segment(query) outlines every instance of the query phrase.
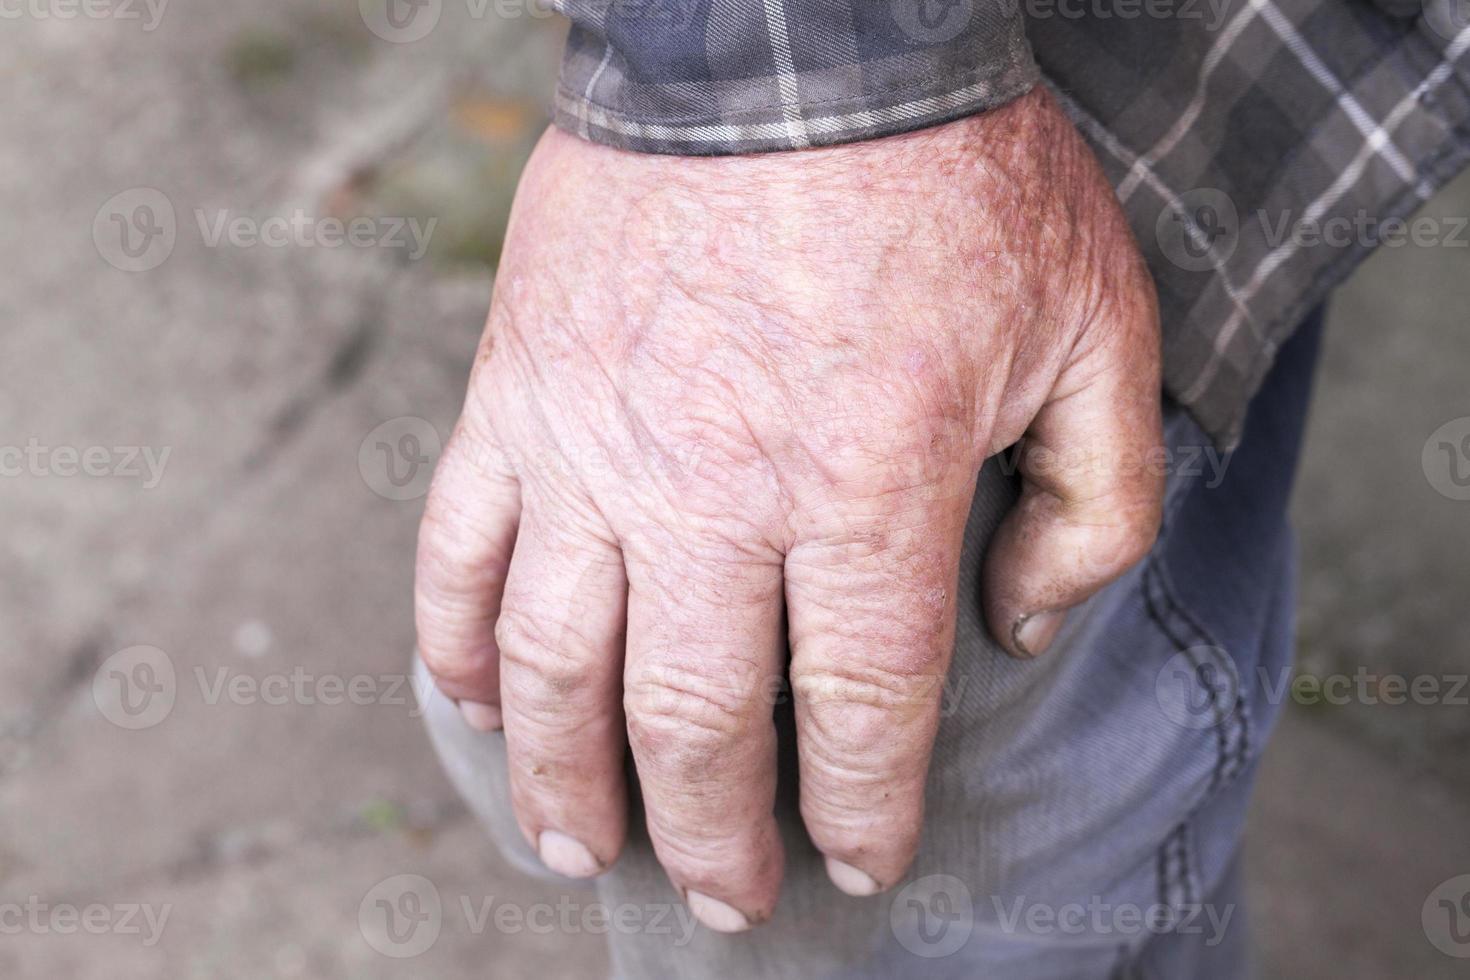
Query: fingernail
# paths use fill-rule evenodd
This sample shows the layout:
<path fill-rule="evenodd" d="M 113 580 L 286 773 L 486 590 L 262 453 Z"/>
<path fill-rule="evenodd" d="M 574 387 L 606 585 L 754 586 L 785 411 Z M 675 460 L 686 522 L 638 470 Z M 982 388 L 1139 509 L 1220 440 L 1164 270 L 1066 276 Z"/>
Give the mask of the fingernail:
<path fill-rule="evenodd" d="M 1014 645 L 1022 656 L 1034 657 L 1044 653 L 1054 640 L 1065 619 L 1065 611 L 1048 610 L 1032 614 L 1023 615 L 1016 620 L 1012 633 Z"/>
<path fill-rule="evenodd" d="M 844 862 L 828 857 L 825 862 L 828 875 L 837 888 L 848 895 L 859 897 L 867 897 L 878 893 L 882 888 L 871 876 L 857 868 Z"/>
<path fill-rule="evenodd" d="M 689 891 L 686 895 L 686 902 L 690 910 L 699 921 L 712 930 L 723 933 L 735 933 L 748 930 L 752 925 L 746 916 L 728 904 L 695 891 Z"/>
<path fill-rule="evenodd" d="M 467 723 L 473 728 L 482 732 L 491 732 L 500 730 L 503 726 L 502 714 L 499 707 L 475 701 L 461 700 L 459 704 L 460 712 Z"/>
<path fill-rule="evenodd" d="M 575 878 L 588 878 L 598 874 L 604 869 L 588 848 L 573 838 L 556 830 L 545 830 L 538 837 L 538 853 L 543 863 L 553 871 L 564 876 Z"/>

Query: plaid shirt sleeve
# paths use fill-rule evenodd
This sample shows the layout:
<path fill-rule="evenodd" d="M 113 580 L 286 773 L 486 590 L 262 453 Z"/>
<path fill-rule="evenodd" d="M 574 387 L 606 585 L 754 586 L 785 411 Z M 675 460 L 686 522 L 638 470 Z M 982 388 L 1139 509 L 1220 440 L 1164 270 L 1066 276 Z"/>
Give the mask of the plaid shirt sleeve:
<path fill-rule="evenodd" d="M 597 142 L 635 151 L 695 155 L 760 152 L 857 141 L 917 129 L 997 107 L 1028 91 L 1038 80 L 1019 5 L 1012 0 L 558 0 L 558 7 L 572 20 L 556 98 L 556 121 L 562 128 Z"/>
<path fill-rule="evenodd" d="M 997 106 L 1027 91 L 1042 75 L 1092 146 L 1113 183 L 1157 283 L 1163 327 L 1165 389 L 1222 448 L 1237 442 L 1251 397 L 1296 324 L 1394 227 L 1470 161 L 1470 1 L 1454 0 L 1118 0 L 1113 4 L 1006 0 L 552 0 L 573 22 L 556 106 L 559 125 L 590 139 L 633 150 L 686 154 L 753 152 L 861 140 L 919 128 Z M 1440 225 L 1446 247 L 1465 244 L 1452 222 Z M 1358 228 L 1341 240 L 1323 231 Z"/>

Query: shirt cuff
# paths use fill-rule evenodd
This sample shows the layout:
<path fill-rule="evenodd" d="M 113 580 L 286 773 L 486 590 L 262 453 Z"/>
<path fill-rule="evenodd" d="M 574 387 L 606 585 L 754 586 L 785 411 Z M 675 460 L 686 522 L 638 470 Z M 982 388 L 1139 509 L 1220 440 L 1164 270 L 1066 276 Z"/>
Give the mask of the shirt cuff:
<path fill-rule="evenodd" d="M 639 152 L 706 155 L 764 152 L 866 140 L 922 128 L 998 107 L 1027 92 L 1039 80 L 1018 4 L 1011 0 L 566 0 L 558 5 L 572 20 L 556 95 L 555 122 L 564 129 L 592 141 Z"/>

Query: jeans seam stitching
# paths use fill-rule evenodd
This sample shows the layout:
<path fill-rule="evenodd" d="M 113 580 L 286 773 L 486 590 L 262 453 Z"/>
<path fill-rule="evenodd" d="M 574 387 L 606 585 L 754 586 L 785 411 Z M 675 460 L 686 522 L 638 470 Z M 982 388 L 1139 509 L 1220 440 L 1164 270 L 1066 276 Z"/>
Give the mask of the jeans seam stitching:
<path fill-rule="evenodd" d="M 1150 555 L 1144 573 L 1144 589 L 1145 609 L 1149 616 L 1164 633 L 1177 652 L 1189 654 L 1191 646 L 1165 619 L 1160 607 L 1160 596 L 1165 603 L 1169 601 L 1163 590 L 1156 558 Z M 1204 798 L 1208 799 L 1221 781 L 1229 752 L 1228 734 L 1223 724 L 1212 725 L 1216 736 L 1216 760 Z M 1213 688 L 1207 688 L 1211 704 L 1215 704 L 1217 696 Z M 1198 668 L 1194 656 L 1190 655 L 1191 663 Z M 1158 597 L 1154 593 L 1156 586 L 1158 590 Z"/>
<path fill-rule="evenodd" d="M 1227 783 L 1242 771 L 1247 763 L 1251 739 L 1251 728 L 1249 708 L 1245 701 L 1242 679 L 1236 676 L 1235 698 L 1228 720 L 1233 721 L 1238 730 L 1238 739 L 1233 759 L 1226 760 L 1231 764 L 1228 773 L 1222 772 L 1223 783 Z M 1158 582 L 1160 590 L 1171 610 L 1193 633 L 1200 645 L 1223 652 L 1223 647 L 1199 622 L 1195 616 L 1178 600 L 1172 581 L 1162 563 L 1155 562 Z M 1221 787 L 1212 786 L 1211 793 Z M 1233 662 L 1229 667 L 1234 673 Z M 1228 659 L 1228 653 L 1224 653 L 1224 659 Z"/>
<path fill-rule="evenodd" d="M 1175 886 L 1184 905 L 1196 891 L 1193 864 L 1187 832 L 1195 817 L 1220 789 L 1244 769 L 1250 739 L 1248 715 L 1242 691 L 1237 689 L 1228 713 L 1216 723 L 1216 757 L 1209 783 L 1204 793 L 1160 846 L 1158 881 L 1161 905 L 1176 908 Z M 1144 571 L 1143 593 L 1145 610 L 1178 652 L 1188 653 L 1190 647 L 1186 635 L 1213 650 L 1221 649 L 1211 635 L 1178 601 L 1156 551 L 1148 557 Z M 1177 880 L 1171 873 L 1171 847 L 1177 856 Z M 1218 696 L 1212 686 L 1207 691 L 1213 707 Z M 1238 736 L 1233 752 L 1230 744 L 1232 727 Z M 1166 622 L 1165 610 L 1176 623 Z M 1194 656 L 1190 655 L 1191 663 L 1199 667 Z"/>
<path fill-rule="evenodd" d="M 1150 555 L 1144 570 L 1143 592 L 1146 612 L 1176 649 L 1183 651 L 1187 647 L 1176 634 L 1171 625 L 1165 622 L 1154 594 L 1156 563 L 1156 556 Z M 1174 878 L 1171 866 L 1173 862 L 1172 845 L 1178 836 L 1183 820 L 1166 837 L 1161 843 L 1158 852 L 1158 884 L 1160 904 L 1166 907 L 1173 907 Z M 1220 773 L 1224 751 L 1223 734 L 1217 728 L 1216 739 L 1216 760 L 1206 792 L 1184 818 L 1186 822 L 1202 803 L 1209 798 Z M 1210 698 L 1214 698 L 1214 692 L 1210 689 Z"/>

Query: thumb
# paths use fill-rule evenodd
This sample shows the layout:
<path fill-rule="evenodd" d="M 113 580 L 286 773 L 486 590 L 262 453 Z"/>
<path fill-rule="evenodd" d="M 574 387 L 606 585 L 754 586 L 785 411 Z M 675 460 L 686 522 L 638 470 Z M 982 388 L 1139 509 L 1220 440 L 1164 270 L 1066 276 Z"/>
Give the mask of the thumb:
<path fill-rule="evenodd" d="M 1020 500 L 998 529 L 987 556 L 983 579 L 983 600 L 987 621 L 996 640 L 1014 656 L 1029 657 L 1045 652 L 1064 622 L 1066 611 L 1083 602 L 1146 555 L 1157 535 L 1162 511 L 1164 484 L 1157 320 L 1150 303 L 1146 310 L 1109 330 L 1096 323 L 1077 349 L 1019 446 L 1019 471 L 1024 481 Z"/>

